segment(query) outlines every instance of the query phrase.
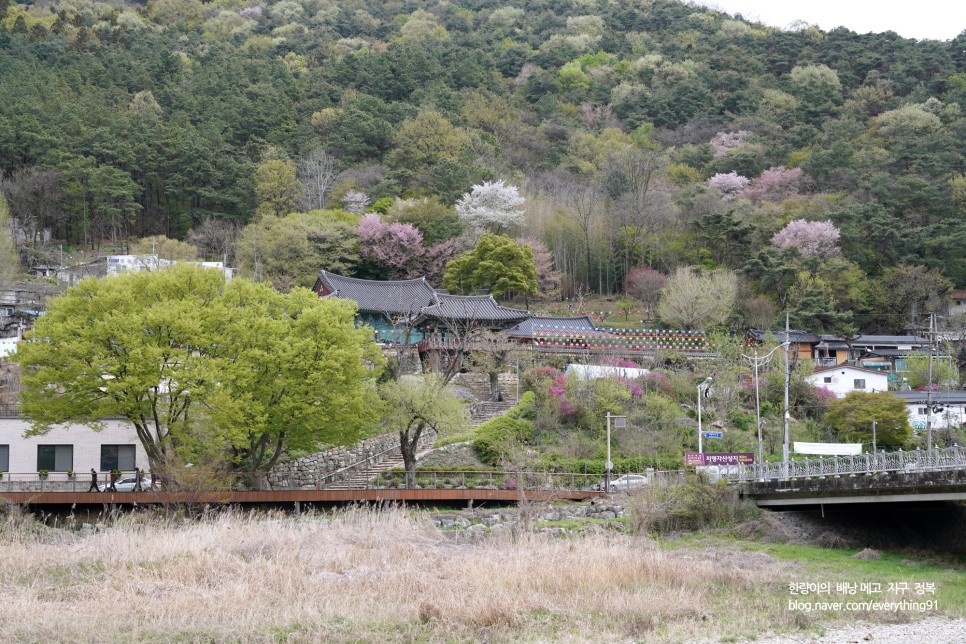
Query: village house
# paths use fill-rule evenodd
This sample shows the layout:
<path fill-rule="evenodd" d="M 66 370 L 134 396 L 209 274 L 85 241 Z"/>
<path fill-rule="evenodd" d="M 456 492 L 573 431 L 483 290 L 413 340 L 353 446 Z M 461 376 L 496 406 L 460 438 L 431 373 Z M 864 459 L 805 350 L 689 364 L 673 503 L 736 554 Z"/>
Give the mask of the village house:
<path fill-rule="evenodd" d="M 844 398 L 850 391 L 878 392 L 889 391 L 889 385 L 888 374 L 878 371 L 848 364 L 838 364 L 838 365 L 816 369 L 814 373 L 804 379 L 815 387 L 823 387 L 833 392 L 837 398 Z"/>

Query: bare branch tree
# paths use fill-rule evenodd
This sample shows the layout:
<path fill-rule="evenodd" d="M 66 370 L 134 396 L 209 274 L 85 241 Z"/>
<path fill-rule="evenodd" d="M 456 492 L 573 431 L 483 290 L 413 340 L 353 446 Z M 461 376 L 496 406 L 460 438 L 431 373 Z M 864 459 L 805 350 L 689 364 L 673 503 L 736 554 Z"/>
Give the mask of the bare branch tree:
<path fill-rule="evenodd" d="M 229 220 L 212 217 L 208 217 L 199 225 L 191 229 L 188 234 L 188 242 L 198 248 L 203 258 L 210 261 L 222 261 L 227 265 L 231 265 L 234 261 L 235 242 L 239 232 L 237 224 Z"/>
<path fill-rule="evenodd" d="M 335 176 L 335 164 L 333 158 L 321 148 L 317 148 L 302 156 L 297 165 L 297 176 L 300 186 L 300 193 L 298 199 L 299 208 L 308 211 L 326 208 L 326 194 L 333 184 Z"/>
<path fill-rule="evenodd" d="M 673 221 L 674 209 L 670 187 L 661 181 L 668 160 L 662 153 L 629 147 L 610 156 L 603 170 L 608 194 L 609 208 L 623 234 L 623 274 L 627 274 L 632 268 L 633 252 L 645 239 L 659 229 Z"/>

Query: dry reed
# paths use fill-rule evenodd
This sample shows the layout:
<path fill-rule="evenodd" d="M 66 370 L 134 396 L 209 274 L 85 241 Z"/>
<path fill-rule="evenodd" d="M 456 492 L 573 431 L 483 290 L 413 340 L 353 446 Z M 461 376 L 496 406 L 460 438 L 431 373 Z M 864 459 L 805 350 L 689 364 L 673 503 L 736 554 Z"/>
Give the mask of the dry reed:
<path fill-rule="evenodd" d="M 709 558 L 661 552 L 646 539 L 614 534 L 555 538 L 534 534 L 494 534 L 480 540 L 456 539 L 439 531 L 427 521 L 399 510 L 372 511 L 353 509 L 330 515 L 303 516 L 222 514 L 208 520 L 178 523 L 130 516 L 93 533 L 47 528 L 39 530 L 27 520 L 8 519 L 0 531 L 0 641 L 249 641 L 562 640 L 577 641 L 653 639 L 684 640 L 742 619 L 775 627 L 784 618 L 769 589 L 775 590 L 778 576 L 765 565 L 749 571 Z"/>

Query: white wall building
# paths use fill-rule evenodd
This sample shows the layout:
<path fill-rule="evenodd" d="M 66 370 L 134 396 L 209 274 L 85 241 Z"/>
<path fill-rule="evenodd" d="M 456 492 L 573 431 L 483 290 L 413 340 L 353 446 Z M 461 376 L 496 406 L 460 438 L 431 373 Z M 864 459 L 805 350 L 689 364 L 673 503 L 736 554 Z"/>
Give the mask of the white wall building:
<path fill-rule="evenodd" d="M 818 369 L 811 375 L 806 377 L 806 381 L 817 387 L 823 387 L 832 391 L 837 398 L 844 398 L 850 391 L 863 391 L 871 393 L 888 391 L 888 377 L 886 373 L 855 366 L 841 364 L 835 366 Z"/>
<path fill-rule="evenodd" d="M 160 258 L 156 255 L 113 255 L 106 257 L 106 275 L 113 275 L 132 271 L 136 272 L 144 270 L 156 270 L 173 265 L 177 261 Z M 234 268 L 225 267 L 223 262 L 185 262 L 200 266 L 220 270 L 228 280 L 232 280 Z"/>
<path fill-rule="evenodd" d="M 966 391 L 933 391 L 931 398 L 926 391 L 896 392 L 896 396 L 904 400 L 906 404 L 910 422 L 914 430 L 918 433 L 927 428 L 927 421 L 931 419 L 932 429 L 958 428 L 966 424 Z"/>
<path fill-rule="evenodd" d="M 24 432 L 30 428 L 29 422 L 22 418 L 0 417 L 0 471 L 4 472 L 4 477 L 25 478 L 29 476 L 35 478 L 39 470 L 48 470 L 52 481 L 66 479 L 66 471 L 73 470 L 81 479 L 92 467 L 99 472 L 107 472 L 115 468 L 129 473 L 136 467 L 150 470 L 149 461 L 132 425 L 122 420 L 104 420 L 104 429 L 96 431 L 82 425 L 69 425 L 55 426 L 44 436 L 24 437 Z"/>
<path fill-rule="evenodd" d="M 591 380 L 599 378 L 616 377 L 630 379 L 634 379 L 648 375 L 651 371 L 641 368 L 633 368 L 603 365 L 569 364 L 566 369 L 565 374 L 569 376 L 573 375 L 578 378 L 586 380 Z"/>

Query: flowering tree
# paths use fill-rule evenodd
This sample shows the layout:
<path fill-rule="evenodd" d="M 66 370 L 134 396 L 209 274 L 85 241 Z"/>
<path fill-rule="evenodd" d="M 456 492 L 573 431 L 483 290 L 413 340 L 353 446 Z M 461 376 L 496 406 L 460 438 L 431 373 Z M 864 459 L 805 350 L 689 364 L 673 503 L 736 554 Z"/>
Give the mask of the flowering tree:
<path fill-rule="evenodd" d="M 368 214 L 361 218 L 357 230 L 360 240 L 360 255 L 365 259 L 374 261 L 389 268 L 391 279 L 412 279 L 423 275 L 432 281 L 439 278 L 446 264 L 455 254 L 455 241 L 446 241 L 428 248 L 423 245 L 423 236 L 414 226 L 397 222 L 385 224 L 377 214 Z"/>
<path fill-rule="evenodd" d="M 532 250 L 534 259 L 534 263 L 537 274 L 538 290 L 545 293 L 552 291 L 559 287 L 561 282 L 561 276 L 559 272 L 554 270 L 553 259 L 552 255 L 543 242 L 534 238 L 527 237 L 525 238 L 517 238 L 516 242 L 518 246 L 529 246 Z"/>
<path fill-rule="evenodd" d="M 640 300 L 650 308 L 655 307 L 660 299 L 660 294 L 668 281 L 667 275 L 649 267 L 640 267 L 630 271 L 625 278 L 625 293 Z"/>
<path fill-rule="evenodd" d="M 741 146 L 750 134 L 748 131 L 741 130 L 737 132 L 719 132 L 711 139 L 710 144 L 713 150 L 715 159 L 719 159 L 724 157 L 732 150 Z"/>
<path fill-rule="evenodd" d="M 840 237 L 840 233 L 830 220 L 822 222 L 809 222 L 803 219 L 799 219 L 791 222 L 772 237 L 772 244 L 777 247 L 783 249 L 791 247 L 797 248 L 803 256 L 808 257 L 828 258 L 836 255 L 840 252 L 837 246 Z"/>
<path fill-rule="evenodd" d="M 738 172 L 733 171 L 727 174 L 719 173 L 715 175 L 708 180 L 708 185 L 712 188 L 722 193 L 724 199 L 729 200 L 734 198 L 746 188 L 751 181 L 747 178 L 736 173 Z"/>
<path fill-rule="evenodd" d="M 355 214 L 363 214 L 370 203 L 369 197 L 364 193 L 356 191 L 350 191 L 343 196 L 341 200 L 346 211 Z"/>
<path fill-rule="evenodd" d="M 708 273 L 702 273 L 688 267 L 679 267 L 669 281 L 663 292 L 658 309 L 659 318 L 669 324 L 681 329 L 698 329 L 714 327 L 725 323 L 733 314 L 738 288 L 738 280 L 733 272 L 726 270 L 719 270 Z"/>
<path fill-rule="evenodd" d="M 786 169 L 783 165 L 767 169 L 757 178 L 751 181 L 749 185 L 738 194 L 739 198 L 752 200 L 756 202 L 767 201 L 782 201 L 797 194 L 802 172 L 800 168 Z"/>
<path fill-rule="evenodd" d="M 493 182 L 485 182 L 481 185 L 475 185 L 470 193 L 465 194 L 456 204 L 456 211 L 462 221 L 470 226 L 497 234 L 523 222 L 523 212 L 517 208 L 525 202 L 515 186 L 504 185 L 503 180 Z"/>

